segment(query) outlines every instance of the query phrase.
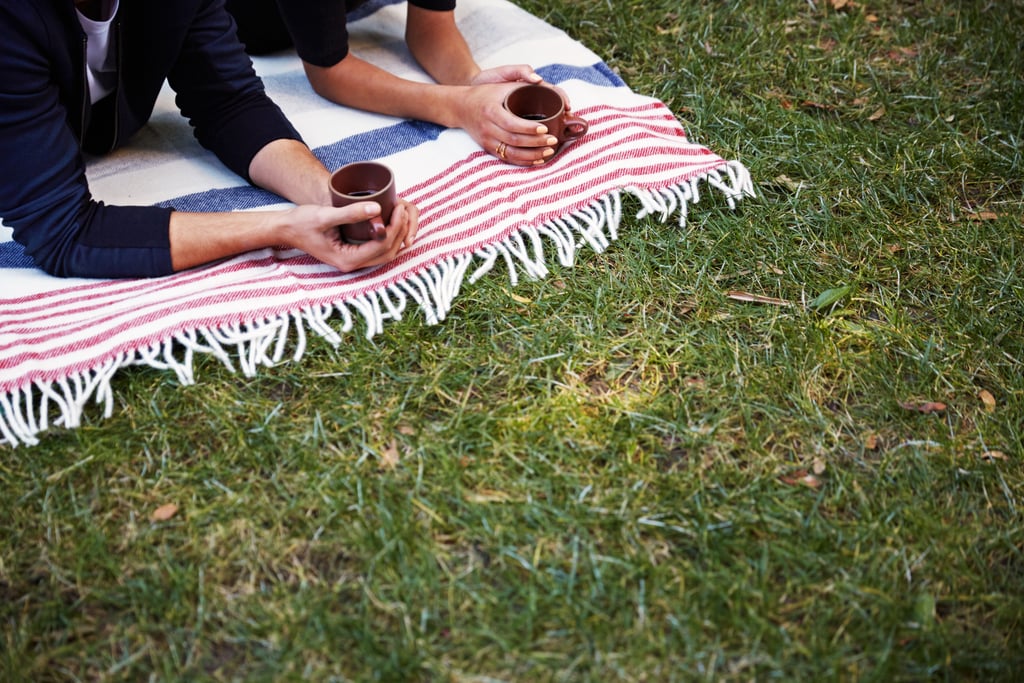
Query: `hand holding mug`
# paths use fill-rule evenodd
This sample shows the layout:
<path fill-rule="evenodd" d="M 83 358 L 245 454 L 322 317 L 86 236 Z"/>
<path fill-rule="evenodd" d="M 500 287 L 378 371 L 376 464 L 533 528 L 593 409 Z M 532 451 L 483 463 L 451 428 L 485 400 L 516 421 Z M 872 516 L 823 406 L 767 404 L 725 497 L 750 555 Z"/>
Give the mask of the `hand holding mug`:
<path fill-rule="evenodd" d="M 337 207 L 347 206 L 359 202 L 371 201 L 380 204 L 381 214 L 365 220 L 338 226 L 342 238 L 349 243 L 358 244 L 373 240 L 382 241 L 386 236 L 386 229 L 397 201 L 397 195 L 393 173 L 386 165 L 376 162 L 356 162 L 345 165 L 334 172 L 330 178 L 330 190 L 333 205 Z"/>
<path fill-rule="evenodd" d="M 540 84 L 528 84 L 520 87 L 510 92 L 506 97 L 503 105 L 505 109 L 519 117 L 545 126 L 550 134 L 557 139 L 558 151 L 563 145 L 584 135 L 589 129 L 588 122 L 566 110 L 565 102 L 561 94 L 553 88 Z"/>

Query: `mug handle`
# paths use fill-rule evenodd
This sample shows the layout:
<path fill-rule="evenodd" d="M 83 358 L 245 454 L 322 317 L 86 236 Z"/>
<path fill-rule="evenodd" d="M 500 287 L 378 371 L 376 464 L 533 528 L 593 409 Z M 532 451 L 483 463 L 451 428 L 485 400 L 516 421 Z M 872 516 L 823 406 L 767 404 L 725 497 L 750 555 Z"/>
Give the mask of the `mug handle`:
<path fill-rule="evenodd" d="M 565 139 L 575 139 L 587 133 L 589 126 L 588 121 L 576 116 L 566 116 L 564 120 L 563 131 L 563 135 Z"/>

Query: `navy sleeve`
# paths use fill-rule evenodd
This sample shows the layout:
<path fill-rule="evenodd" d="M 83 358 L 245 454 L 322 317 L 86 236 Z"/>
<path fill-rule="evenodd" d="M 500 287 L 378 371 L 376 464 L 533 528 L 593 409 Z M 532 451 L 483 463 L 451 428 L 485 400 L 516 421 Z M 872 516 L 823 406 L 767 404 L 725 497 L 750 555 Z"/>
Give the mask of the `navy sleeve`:
<path fill-rule="evenodd" d="M 41 269 L 58 276 L 105 277 L 149 276 L 171 272 L 168 232 L 169 210 L 155 207 L 112 207 L 93 200 L 88 187 L 79 142 L 72 129 L 65 97 L 84 97 L 84 91 L 60 87 L 60 73 L 71 73 L 74 62 L 69 51 L 81 45 L 68 42 L 52 3 L 37 3 L 30 0 L 10 0 L 0 3 L 0 129 L 0 219 L 13 230 L 13 237 Z"/>
<path fill-rule="evenodd" d="M 297 53 L 303 61 L 321 67 L 330 67 L 344 59 L 349 51 L 349 35 L 347 29 L 347 12 L 364 3 L 350 0 L 276 0 L 280 15 L 290 34 Z M 410 4 L 427 9 L 439 11 L 451 11 L 457 6 L 455 0 L 410 0 Z"/>
<path fill-rule="evenodd" d="M 438 11 L 453 11 L 456 6 L 455 0 L 409 0 L 409 4 L 426 9 Z"/>
<path fill-rule="evenodd" d="M 223 0 L 208 0 L 196 15 L 188 32 L 179 57 L 168 75 L 168 82 L 177 94 L 176 103 L 193 127 L 199 143 L 214 152 L 223 163 L 236 173 L 251 182 L 248 169 L 251 159 L 267 144 L 278 139 L 302 139 L 278 107 L 266 94 L 261 80 L 256 76 L 251 61 L 238 40 L 234 22 L 224 9 Z"/>
<path fill-rule="evenodd" d="M 346 13 L 348 8 L 346 0 L 278 0 L 277 4 L 282 18 L 292 38 L 297 53 L 302 60 L 319 67 L 329 67 L 339 62 L 347 56 L 349 50 Z"/>
<path fill-rule="evenodd" d="M 236 23 L 239 37 L 249 55 L 263 55 L 291 48 L 294 44 L 278 8 L 276 0 L 225 0 L 225 7 Z"/>

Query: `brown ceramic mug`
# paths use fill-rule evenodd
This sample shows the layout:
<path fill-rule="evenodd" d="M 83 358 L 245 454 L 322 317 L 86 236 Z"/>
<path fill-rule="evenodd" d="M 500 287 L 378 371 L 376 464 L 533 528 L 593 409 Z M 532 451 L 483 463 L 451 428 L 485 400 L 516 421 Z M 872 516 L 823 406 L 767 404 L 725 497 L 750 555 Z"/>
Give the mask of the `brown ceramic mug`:
<path fill-rule="evenodd" d="M 330 179 L 330 188 L 333 205 L 337 207 L 347 206 L 357 202 L 372 201 L 379 203 L 381 207 L 381 215 L 360 222 L 340 225 L 339 229 L 343 239 L 351 243 L 360 243 L 372 240 L 384 240 L 386 236 L 386 226 L 390 220 L 397 198 L 393 173 L 385 164 L 367 161 L 347 164 L 334 172 Z"/>
<path fill-rule="evenodd" d="M 582 136 L 588 131 L 589 126 L 587 121 L 566 111 L 562 97 L 555 89 L 539 84 L 528 84 L 511 91 L 504 100 L 504 107 L 514 115 L 545 125 L 549 133 L 558 139 L 557 151 L 566 143 Z"/>

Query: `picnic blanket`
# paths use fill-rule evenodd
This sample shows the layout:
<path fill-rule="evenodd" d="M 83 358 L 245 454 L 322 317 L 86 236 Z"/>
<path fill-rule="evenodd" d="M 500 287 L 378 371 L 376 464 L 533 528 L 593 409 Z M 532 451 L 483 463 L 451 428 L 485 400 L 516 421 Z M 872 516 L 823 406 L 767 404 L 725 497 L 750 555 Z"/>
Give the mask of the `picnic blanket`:
<path fill-rule="evenodd" d="M 504 0 L 459 0 L 456 19 L 481 67 L 529 62 L 545 79 L 567 91 L 575 112 L 590 122 L 589 132 L 542 167 L 523 168 L 507 165 L 480 149 L 464 131 L 357 111 L 332 104 L 314 94 L 293 51 L 253 60 L 268 90 L 328 169 L 361 159 L 378 159 L 394 169 L 400 194 L 420 206 L 420 229 L 415 247 L 388 265 L 344 274 L 295 250 L 265 249 L 163 278 L 127 280 L 57 279 L 38 270 L 0 222 L 0 444 L 36 444 L 41 433 L 53 426 L 76 427 L 88 408 L 109 418 L 114 408 L 111 379 L 120 368 L 141 364 L 174 372 L 181 383 L 192 383 L 195 354 L 211 354 L 250 377 L 259 367 L 302 358 L 308 336 L 315 335 L 335 345 L 361 327 L 368 338 L 382 332 L 384 322 L 418 310 L 429 325 L 443 321 L 461 287 L 501 264 L 513 286 L 521 276 L 543 278 L 552 259 L 568 267 L 581 247 L 600 253 L 618 236 L 624 194 L 639 198 L 640 216 L 652 215 L 667 223 L 682 223 L 705 187 L 715 188 L 729 205 L 754 191 L 746 168 L 688 140 L 676 117 L 658 100 L 636 94 L 591 51 L 562 32 Z M 94 196 L 110 204 L 161 204 L 188 211 L 250 210 L 286 207 L 280 197 L 248 185 L 197 144 L 166 86 L 150 122 L 125 149 L 88 162 L 87 174 Z M 404 78 L 428 81 L 403 44 L 405 5 L 394 0 L 372 0 L 349 19 L 352 52 Z"/>

